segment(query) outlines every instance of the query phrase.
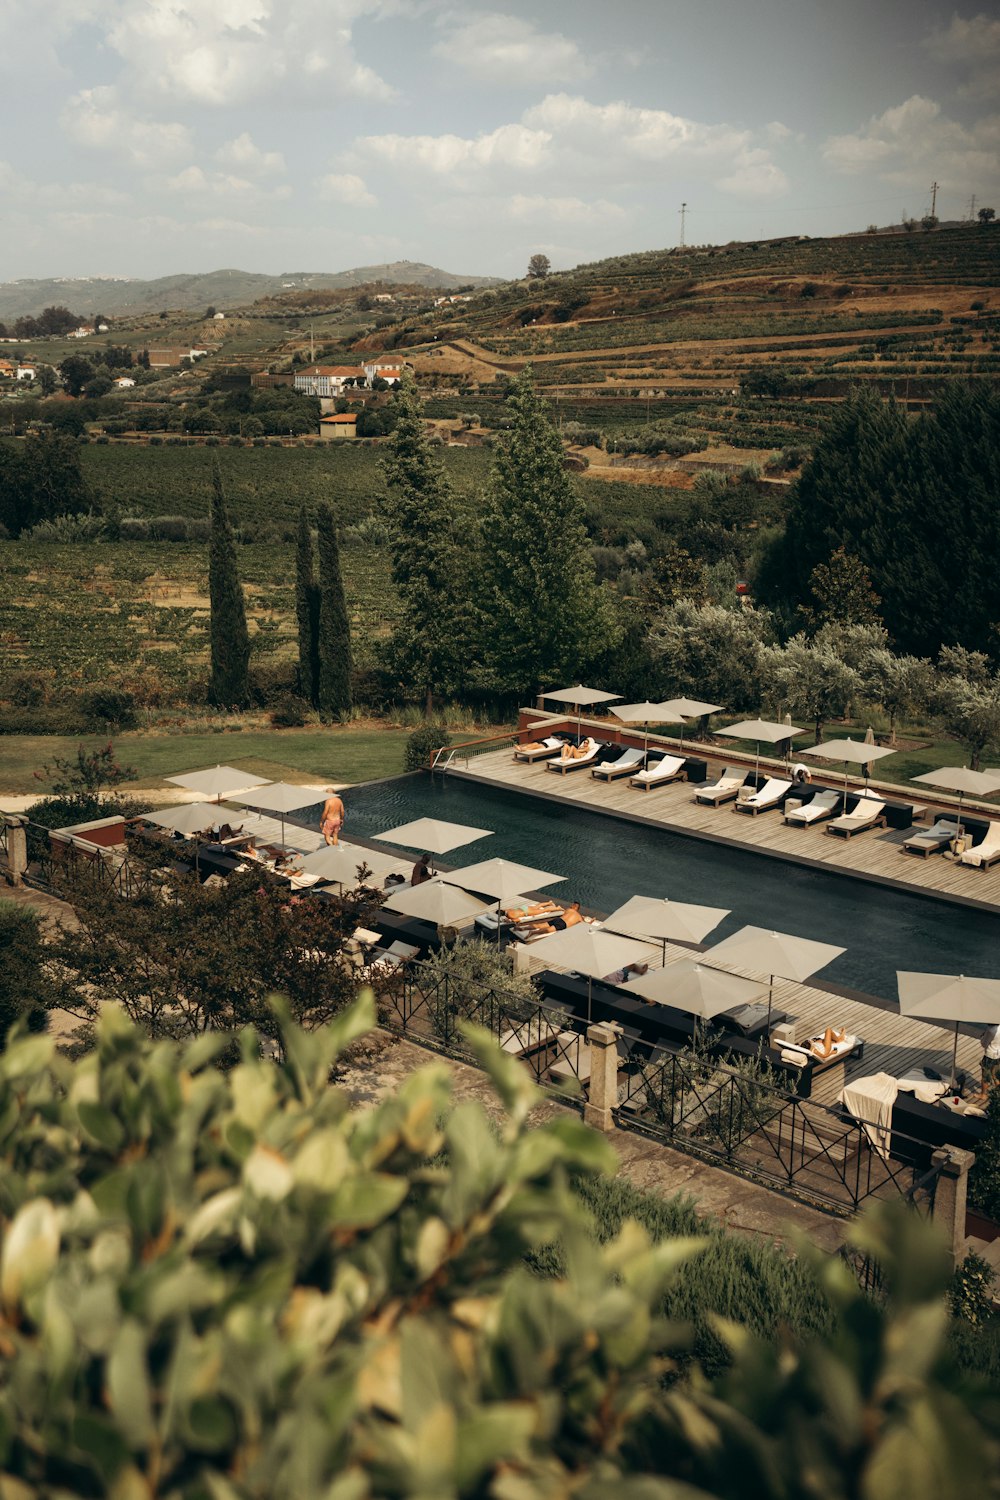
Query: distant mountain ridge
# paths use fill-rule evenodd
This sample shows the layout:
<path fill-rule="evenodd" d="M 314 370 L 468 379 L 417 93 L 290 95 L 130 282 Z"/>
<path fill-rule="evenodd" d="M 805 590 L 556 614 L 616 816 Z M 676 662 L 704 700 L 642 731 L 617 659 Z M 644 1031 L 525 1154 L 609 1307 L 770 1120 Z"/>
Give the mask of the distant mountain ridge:
<path fill-rule="evenodd" d="M 275 275 L 224 269 L 204 273 L 178 274 L 149 280 L 111 277 L 24 279 L 0 283 L 0 321 L 10 322 L 18 317 L 37 317 L 46 306 L 63 305 L 82 315 L 99 313 L 122 315 L 185 309 L 200 311 L 211 304 L 223 311 L 293 290 L 349 288 L 373 282 L 416 285 L 448 291 L 460 286 L 480 287 L 499 284 L 499 278 L 456 274 L 423 263 L 399 261 L 334 272 L 286 272 Z"/>

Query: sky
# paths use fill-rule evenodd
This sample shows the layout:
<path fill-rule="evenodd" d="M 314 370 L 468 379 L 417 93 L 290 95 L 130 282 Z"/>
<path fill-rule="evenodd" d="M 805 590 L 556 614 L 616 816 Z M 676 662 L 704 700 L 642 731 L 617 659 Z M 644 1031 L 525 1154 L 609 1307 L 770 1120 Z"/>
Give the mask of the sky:
<path fill-rule="evenodd" d="M 454 3 L 433 0 L 0 0 L 0 78 L 9 122 L 0 147 L 0 280 L 60 276 L 156 276 L 232 267 L 261 272 L 331 271 L 406 258 L 463 274 L 521 276 L 532 253 L 548 254 L 554 269 L 680 242 L 682 202 L 687 244 L 848 231 L 928 213 L 935 179 L 939 218 L 965 217 L 971 200 L 1000 209 L 1000 18 L 927 0 L 556 0 Z"/>

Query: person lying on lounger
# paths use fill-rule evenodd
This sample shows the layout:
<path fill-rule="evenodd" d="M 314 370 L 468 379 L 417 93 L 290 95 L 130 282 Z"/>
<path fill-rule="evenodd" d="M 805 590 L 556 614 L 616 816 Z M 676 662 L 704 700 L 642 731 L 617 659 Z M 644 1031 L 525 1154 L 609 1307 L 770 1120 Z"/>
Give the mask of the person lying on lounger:
<path fill-rule="evenodd" d="M 510 921 L 516 922 L 543 914 L 560 912 L 561 908 L 553 900 L 546 900 L 527 907 L 518 907 L 506 909 L 505 914 Z"/>
<path fill-rule="evenodd" d="M 575 901 L 568 906 L 558 915 L 553 917 L 551 921 L 534 924 L 532 930 L 534 934 L 547 934 L 560 931 L 583 922 L 585 920 L 580 910 L 580 901 Z"/>
<path fill-rule="evenodd" d="M 574 746 L 570 744 L 566 744 L 562 752 L 562 759 L 579 759 L 587 757 L 592 753 L 593 747 L 593 740 L 587 739 L 582 742 L 579 746 Z"/>
<path fill-rule="evenodd" d="M 846 1030 L 827 1027 L 822 1038 L 814 1039 L 810 1044 L 811 1053 L 820 1060 L 825 1060 L 832 1056 L 837 1044 L 843 1043 L 846 1039 Z"/>

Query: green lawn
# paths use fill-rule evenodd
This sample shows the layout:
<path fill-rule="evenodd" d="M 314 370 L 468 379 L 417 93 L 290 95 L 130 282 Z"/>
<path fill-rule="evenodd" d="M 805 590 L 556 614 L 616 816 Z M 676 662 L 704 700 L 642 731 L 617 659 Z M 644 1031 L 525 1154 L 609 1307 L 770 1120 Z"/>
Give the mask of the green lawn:
<path fill-rule="evenodd" d="M 360 782 L 401 773 L 407 729 L 361 729 L 347 728 L 247 731 L 174 735 L 121 734 L 113 741 L 122 763 L 134 766 L 140 774 L 136 788 L 149 789 L 167 785 L 164 776 L 209 767 L 219 763 L 234 764 L 252 775 L 296 782 L 318 777 L 334 782 Z M 33 773 L 56 757 L 74 757 L 78 743 L 94 746 L 106 743 L 106 737 L 82 741 L 77 737 L 41 736 L 7 736 L 0 738 L 0 794 L 46 793 L 47 782 L 35 780 Z"/>

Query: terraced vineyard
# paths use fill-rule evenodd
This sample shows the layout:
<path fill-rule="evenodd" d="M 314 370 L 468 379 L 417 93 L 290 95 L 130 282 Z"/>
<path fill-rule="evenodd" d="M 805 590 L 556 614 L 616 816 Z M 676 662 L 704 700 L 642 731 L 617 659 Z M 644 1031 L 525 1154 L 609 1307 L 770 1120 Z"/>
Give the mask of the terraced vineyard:
<path fill-rule="evenodd" d="M 206 673 L 208 653 L 207 547 L 187 544 L 127 543 L 67 546 L 0 542 L 0 649 L 5 671 L 56 671 L 61 688 L 95 685 L 113 679 L 159 676 L 167 690 L 181 689 Z M 270 544 L 241 546 L 239 559 L 258 658 L 293 660 L 296 654 L 294 599 L 294 547 Z M 389 634 L 398 612 L 386 551 L 346 541 L 342 554 L 346 593 L 359 662 L 364 663 L 372 642 Z"/>

